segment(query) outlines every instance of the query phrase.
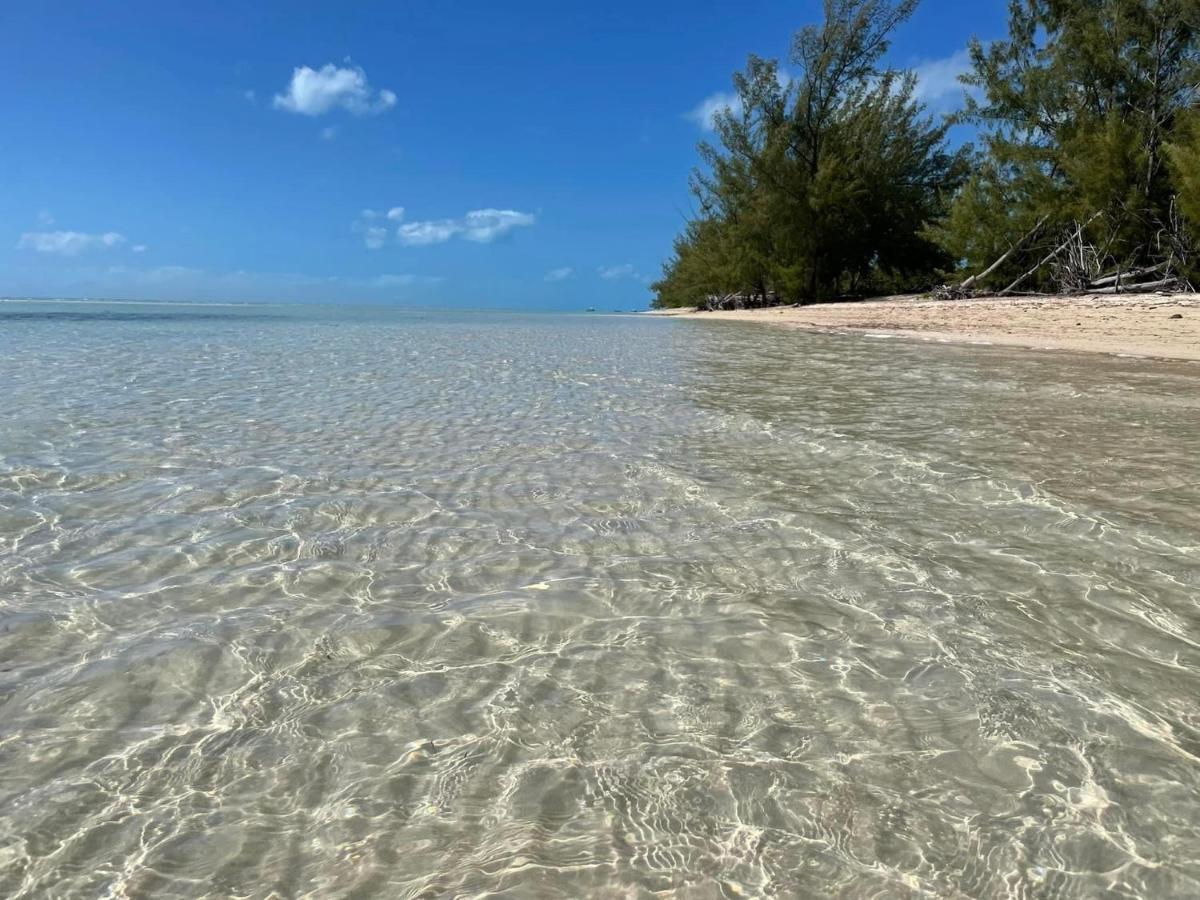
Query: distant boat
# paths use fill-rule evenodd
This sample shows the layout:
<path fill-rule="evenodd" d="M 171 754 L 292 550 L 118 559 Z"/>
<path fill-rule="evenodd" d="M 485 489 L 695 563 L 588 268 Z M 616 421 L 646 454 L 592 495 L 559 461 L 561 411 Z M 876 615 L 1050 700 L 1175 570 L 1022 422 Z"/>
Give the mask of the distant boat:
<path fill-rule="evenodd" d="M 595 307 L 588 307 L 585 311 L 591 313 L 596 311 Z"/>

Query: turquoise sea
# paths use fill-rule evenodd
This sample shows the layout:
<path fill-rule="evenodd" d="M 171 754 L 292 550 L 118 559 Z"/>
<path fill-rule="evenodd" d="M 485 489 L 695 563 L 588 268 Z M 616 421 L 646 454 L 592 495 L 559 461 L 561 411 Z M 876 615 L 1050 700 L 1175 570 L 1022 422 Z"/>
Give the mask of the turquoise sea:
<path fill-rule="evenodd" d="M 1200 896 L 1200 366 L 643 317 L 268 306 L 0 302 L 0 897 L 814 897 L 1159 898 Z"/>

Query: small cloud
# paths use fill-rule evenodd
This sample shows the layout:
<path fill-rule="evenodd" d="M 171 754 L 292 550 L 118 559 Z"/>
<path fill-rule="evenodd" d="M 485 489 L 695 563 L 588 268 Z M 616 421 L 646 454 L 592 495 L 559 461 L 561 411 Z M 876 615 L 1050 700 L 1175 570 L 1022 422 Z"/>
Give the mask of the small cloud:
<path fill-rule="evenodd" d="M 613 280 L 625 278 L 638 278 L 637 273 L 633 265 L 627 263 L 609 267 L 600 267 L 598 270 L 600 277 L 607 280 Z"/>
<path fill-rule="evenodd" d="M 331 141 L 337 137 L 337 128 L 334 126 L 329 126 L 321 130 L 320 135 L 321 139 L 325 141 Z"/>
<path fill-rule="evenodd" d="M 92 234 L 70 231 L 55 231 L 53 232 L 29 232 L 22 234 L 17 244 L 17 249 L 28 249 L 41 253 L 56 254 L 66 256 L 74 256 L 93 248 L 112 248 L 126 242 L 126 237 L 113 231 L 100 234 Z"/>
<path fill-rule="evenodd" d="M 945 58 L 926 61 L 915 66 L 913 70 L 917 80 L 915 92 L 915 98 L 936 110 L 946 111 L 961 106 L 966 93 L 966 87 L 959 81 L 959 77 L 969 72 L 972 67 L 969 51 L 964 48 Z"/>
<path fill-rule="evenodd" d="M 485 209 L 468 212 L 462 218 L 405 222 L 406 209 L 401 206 L 393 206 L 383 213 L 373 209 L 363 209 L 351 229 L 363 235 L 366 246 L 371 249 L 378 249 L 386 243 L 388 232 L 383 220 L 397 225 L 395 231 L 396 241 L 405 246 L 424 246 L 443 243 L 456 237 L 480 243 L 488 243 L 506 235 L 518 227 L 530 226 L 535 223 L 535 215 L 511 210 Z"/>
<path fill-rule="evenodd" d="M 486 209 L 469 212 L 463 219 L 463 236 L 468 240 L 484 243 L 490 242 L 507 234 L 518 227 L 530 226 L 535 223 L 535 215 L 509 210 Z"/>
<path fill-rule="evenodd" d="M 54 224 L 55 220 L 53 215 L 47 210 L 43 209 L 37 213 L 37 224 L 43 228 L 48 228 Z"/>
<path fill-rule="evenodd" d="M 597 270 L 599 275 L 603 279 L 611 281 L 624 280 L 631 280 L 646 284 L 652 283 L 653 278 L 643 275 L 632 264 L 626 263 L 608 267 L 601 267 Z"/>
<path fill-rule="evenodd" d="M 379 213 L 372 209 L 363 209 L 360 213 L 358 218 L 352 225 L 352 231 L 362 235 L 366 247 L 371 250 L 380 249 L 386 244 L 388 236 L 388 230 L 386 226 L 377 223 L 380 217 Z"/>
<path fill-rule="evenodd" d="M 574 276 L 574 269 L 571 267 L 563 267 L 549 270 L 544 277 L 544 281 L 548 283 L 555 283 L 564 281 L 570 279 Z"/>
<path fill-rule="evenodd" d="M 684 116 L 706 130 L 714 130 L 718 114 L 727 110 L 736 115 L 740 114 L 742 110 L 742 103 L 740 97 L 734 92 L 716 92 L 709 95 Z M 779 68 L 775 74 L 777 84 L 782 89 L 786 89 L 793 81 L 793 76 Z"/>
<path fill-rule="evenodd" d="M 452 220 L 422 221 L 405 224 L 400 226 L 397 231 L 397 239 L 406 246 L 419 246 L 442 243 L 448 240 L 461 231 L 460 226 Z"/>
<path fill-rule="evenodd" d="M 459 219 L 450 219 L 417 221 L 400 225 L 397 230 L 397 237 L 400 243 L 406 246 L 419 246 L 443 243 L 457 236 L 478 243 L 489 243 L 508 234 L 519 227 L 526 227 L 535 224 L 536 218 L 533 214 L 509 210 L 490 209 L 472 210 Z"/>
<path fill-rule="evenodd" d="M 140 254 L 145 252 L 149 248 L 144 244 L 136 244 L 131 247 L 132 252 Z"/>
<path fill-rule="evenodd" d="M 243 98 L 249 103 L 256 104 L 257 100 L 256 90 L 251 89 L 243 91 Z"/>
<path fill-rule="evenodd" d="M 736 113 L 741 110 L 741 101 L 737 94 L 730 92 L 718 92 L 708 96 L 685 116 L 704 129 L 712 131 L 715 127 L 715 121 L 718 114 L 726 110 Z"/>
<path fill-rule="evenodd" d="M 276 108 L 308 116 L 318 116 L 339 108 L 356 115 L 378 114 L 394 106 L 397 100 L 396 94 L 388 90 L 372 91 L 363 68 L 357 67 L 341 68 L 330 63 L 317 70 L 304 66 L 296 67 L 286 91 L 273 97 L 273 104 Z"/>

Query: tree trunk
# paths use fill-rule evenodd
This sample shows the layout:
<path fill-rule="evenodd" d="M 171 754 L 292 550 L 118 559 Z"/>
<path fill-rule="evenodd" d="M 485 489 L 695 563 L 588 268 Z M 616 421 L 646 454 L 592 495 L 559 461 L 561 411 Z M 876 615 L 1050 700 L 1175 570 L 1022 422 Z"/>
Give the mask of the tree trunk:
<path fill-rule="evenodd" d="M 1102 295 L 1128 293 L 1132 292 L 1136 293 L 1154 291 L 1169 287 L 1175 287 L 1179 285 L 1178 279 L 1173 277 L 1157 281 L 1140 284 L 1126 285 L 1117 285 L 1096 290 L 1090 290 L 1084 293 Z"/>
<path fill-rule="evenodd" d="M 1137 286 L 1129 284 L 1130 280 L 1159 272 L 1166 267 L 1166 263 L 1161 263 L 1157 265 L 1102 277 L 1091 282 L 1088 287 L 1088 291 L 1109 286 L 1118 285 Z"/>
<path fill-rule="evenodd" d="M 1050 262 L 1071 245 L 1070 244 L 1080 236 L 1085 228 L 1091 225 L 1102 213 L 1097 212 L 1085 223 L 1077 227 L 1075 235 L 1071 236 L 1032 268 L 1019 277 L 997 296 L 1004 296 L 1010 294 L 1018 286 Z"/>
<path fill-rule="evenodd" d="M 1018 240 L 1015 244 L 984 271 L 968 278 L 959 285 L 959 290 L 968 290 L 978 281 L 990 275 L 1040 230 L 1049 217 L 1044 215 L 1032 230 Z"/>

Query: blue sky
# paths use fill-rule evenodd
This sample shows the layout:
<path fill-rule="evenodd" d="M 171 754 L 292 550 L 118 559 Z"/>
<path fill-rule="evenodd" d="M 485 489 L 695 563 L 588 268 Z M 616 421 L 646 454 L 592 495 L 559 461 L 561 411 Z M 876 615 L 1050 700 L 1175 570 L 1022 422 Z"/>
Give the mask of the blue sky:
<path fill-rule="evenodd" d="M 0 14 L 0 52 L 10 76 L 0 102 L 0 295 L 276 301 L 377 302 L 478 307 L 639 308 L 690 207 L 687 185 L 706 106 L 718 101 L 749 53 L 783 58 L 793 31 L 819 17 L 820 1 L 721 3 L 402 2 L 348 4 L 125 2 L 8 3 Z M 994 38 L 1004 34 L 1003 0 L 927 0 L 896 36 L 890 62 L 919 68 L 931 106 L 946 109 L 961 94 L 954 84 L 968 37 Z"/>

